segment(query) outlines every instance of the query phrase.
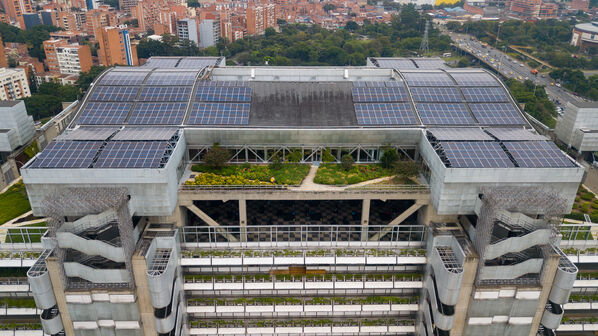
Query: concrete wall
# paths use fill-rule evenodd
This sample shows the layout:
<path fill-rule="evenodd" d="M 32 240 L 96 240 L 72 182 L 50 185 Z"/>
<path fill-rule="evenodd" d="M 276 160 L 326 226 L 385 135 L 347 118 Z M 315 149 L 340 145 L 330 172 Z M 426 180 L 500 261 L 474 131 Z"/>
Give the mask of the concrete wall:
<path fill-rule="evenodd" d="M 17 146 L 25 145 L 28 141 L 32 139 L 35 131 L 33 118 L 27 114 L 24 102 L 20 101 L 12 106 L 0 106 L 0 128 L 5 129 L 10 129 L 14 130 L 16 134 Z"/>
<path fill-rule="evenodd" d="M 68 303 L 68 309 L 73 321 L 91 321 L 104 320 L 127 321 L 139 320 L 139 315 L 136 302 L 128 303 L 116 303 L 107 301 L 103 302 L 95 301 L 88 304 L 76 304 Z"/>

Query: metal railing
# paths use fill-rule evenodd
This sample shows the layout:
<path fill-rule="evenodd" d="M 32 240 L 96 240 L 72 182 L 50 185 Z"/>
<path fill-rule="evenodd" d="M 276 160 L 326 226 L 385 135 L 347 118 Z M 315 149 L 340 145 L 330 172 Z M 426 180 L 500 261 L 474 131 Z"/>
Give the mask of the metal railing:
<path fill-rule="evenodd" d="M 429 193 L 429 186 L 425 185 L 366 185 L 362 186 L 340 185 L 326 185 L 326 187 L 330 187 L 330 190 L 326 189 L 320 190 L 312 190 L 308 188 L 302 189 L 300 185 L 189 185 L 183 184 L 179 187 L 181 191 L 209 191 L 211 190 L 226 191 L 245 190 L 250 191 L 270 191 L 274 190 L 295 192 L 295 191 L 320 193 L 325 192 L 335 192 L 339 191 L 344 192 L 406 192 Z"/>
<path fill-rule="evenodd" d="M 17 249 L 38 250 L 42 250 L 41 239 L 46 232 L 48 227 L 38 226 L 40 227 L 27 227 L 5 226 L 0 228 L 0 250 L 6 250 Z"/>
<path fill-rule="evenodd" d="M 582 223 L 576 224 L 564 223 L 560 225 L 560 233 L 562 237 L 560 244 L 560 248 L 575 248 L 579 249 L 590 248 L 598 248 L 598 239 L 597 241 L 591 233 L 595 231 L 598 235 L 598 223 L 587 223 Z"/>
<path fill-rule="evenodd" d="M 399 225 L 393 228 L 387 233 L 390 227 L 383 225 L 345 225 L 331 224 L 329 225 L 273 225 L 227 226 L 212 227 L 206 226 L 186 226 L 181 229 L 181 243 L 196 246 L 223 246 L 230 245 L 265 246 L 274 244 L 278 246 L 360 246 L 424 246 L 426 228 L 422 225 Z M 383 240 L 369 240 L 381 232 L 386 232 Z M 236 242 L 228 241 L 232 237 L 236 238 Z"/>

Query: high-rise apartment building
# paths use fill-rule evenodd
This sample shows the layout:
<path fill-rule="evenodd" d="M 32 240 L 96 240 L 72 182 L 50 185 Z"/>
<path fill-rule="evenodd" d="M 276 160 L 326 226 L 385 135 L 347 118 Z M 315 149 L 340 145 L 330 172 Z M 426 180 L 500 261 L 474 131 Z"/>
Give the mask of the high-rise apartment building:
<path fill-rule="evenodd" d="M 23 101 L 17 100 L 0 102 L 0 125 L 2 125 L 2 129 L 0 132 L 0 152 L 12 152 L 17 148 L 25 145 L 32 139 L 35 131 L 34 122 L 32 116 L 28 115 Z"/>
<path fill-rule="evenodd" d="M 88 35 L 94 35 L 97 30 L 104 27 L 109 27 L 117 25 L 116 13 L 107 6 L 103 6 L 99 9 L 90 10 L 85 13 L 85 19 L 86 31 Z"/>
<path fill-rule="evenodd" d="M 99 44 L 98 56 L 101 64 L 106 66 L 119 65 L 128 65 L 132 66 L 138 64 L 136 47 L 131 44 L 128 28 L 120 27 L 104 27 L 96 30 L 95 36 Z"/>
<path fill-rule="evenodd" d="M 8 62 L 4 45 L 1 34 L 0 37 L 0 67 L 6 68 L 7 66 L 8 68 Z"/>
<path fill-rule="evenodd" d="M 276 27 L 276 8 L 275 4 L 264 4 L 266 5 L 255 6 L 251 6 L 247 8 L 246 14 L 247 30 L 248 34 L 253 35 L 260 35 L 264 33 L 266 28 L 272 27 L 272 28 Z"/>
<path fill-rule="evenodd" d="M 25 69 L 19 68 L 0 68 L 0 100 L 15 100 L 31 96 L 30 90 Z"/>
<path fill-rule="evenodd" d="M 22 29 L 25 29 L 25 24 L 23 20 L 23 14 L 28 13 L 33 13 L 33 7 L 30 0 L 2 0 L 2 6 L 5 12 L 10 20 L 19 23 Z"/>
<path fill-rule="evenodd" d="M 128 13 L 131 13 L 131 8 L 137 7 L 139 0 L 119 0 L 119 6 L 120 10 L 122 10 Z"/>
<path fill-rule="evenodd" d="M 43 43 L 46 56 L 46 60 L 49 72 L 67 74 L 74 74 L 78 75 L 81 72 L 85 72 L 89 71 L 92 65 L 92 58 L 90 48 L 88 45 L 69 44 L 66 40 L 48 40 Z"/>
<path fill-rule="evenodd" d="M 24 29 L 29 29 L 31 28 L 42 24 L 40 17 L 38 13 L 24 13 L 22 16 L 23 21 L 24 25 Z"/>
<path fill-rule="evenodd" d="M 542 0 L 507 0 L 506 6 L 511 16 L 522 19 L 527 20 L 545 19 L 556 18 L 558 10 L 558 4 L 545 2 Z"/>
<path fill-rule="evenodd" d="M 177 21 L 177 35 L 179 39 L 186 39 L 195 42 L 196 46 L 200 44 L 200 37 L 198 31 L 198 26 L 196 20 L 190 18 L 186 18 Z"/>
<path fill-rule="evenodd" d="M 220 36 L 220 24 L 219 20 L 209 19 L 205 19 L 200 22 L 199 26 L 199 30 L 200 40 L 199 45 L 201 48 L 205 48 L 216 45 L 218 43 Z"/>

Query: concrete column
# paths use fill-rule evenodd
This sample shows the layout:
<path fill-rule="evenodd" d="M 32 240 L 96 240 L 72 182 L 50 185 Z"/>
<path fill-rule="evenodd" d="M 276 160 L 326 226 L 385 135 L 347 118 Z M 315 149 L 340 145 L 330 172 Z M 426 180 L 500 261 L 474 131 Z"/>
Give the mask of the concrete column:
<path fill-rule="evenodd" d="M 66 285 L 62 282 L 61 271 L 61 266 L 57 261 L 56 257 L 47 257 L 46 260 L 46 265 L 50 278 L 52 284 L 53 290 L 66 336 L 75 336 L 74 327 L 67 306 L 66 298 L 64 289 Z"/>
<path fill-rule="evenodd" d="M 474 289 L 474 283 L 477 271 L 479 258 L 476 253 L 471 250 L 469 255 L 467 255 L 463 263 L 463 272 L 464 270 L 458 302 L 455 306 L 454 322 L 453 327 L 451 330 L 451 335 L 459 336 L 463 334 L 466 325 L 466 321 L 469 309 L 469 305 L 472 297 L 472 292 Z"/>
<path fill-rule="evenodd" d="M 242 242 L 246 242 L 247 240 L 247 229 L 246 231 L 247 221 L 246 200 L 244 199 L 240 199 L 239 202 L 239 215 L 240 237 Z"/>
<path fill-rule="evenodd" d="M 155 325 L 154 310 L 151 301 L 147 276 L 147 264 L 144 256 L 136 254 L 132 256 L 132 269 L 134 276 L 138 310 L 140 315 L 143 332 L 144 335 L 156 335 Z"/>
<path fill-rule="evenodd" d="M 369 199 L 363 199 L 362 204 L 361 228 L 361 241 L 368 241 L 368 229 L 370 210 L 370 204 L 371 200 Z"/>
<path fill-rule="evenodd" d="M 542 289 L 538 302 L 538 305 L 532 322 L 530 331 L 529 336 L 535 336 L 539 327 L 548 299 L 553 283 L 554 279 L 559 263 L 560 259 L 559 255 L 555 253 L 545 258 L 545 261 L 541 276 L 540 285 Z"/>

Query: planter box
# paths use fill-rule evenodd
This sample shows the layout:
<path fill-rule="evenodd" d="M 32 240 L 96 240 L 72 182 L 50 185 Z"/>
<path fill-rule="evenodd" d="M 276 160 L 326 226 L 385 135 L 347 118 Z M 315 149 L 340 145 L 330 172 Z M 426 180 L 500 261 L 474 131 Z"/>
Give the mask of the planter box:
<path fill-rule="evenodd" d="M 394 288 L 394 283 L 391 281 L 366 281 L 364 285 L 364 288 L 368 289 L 373 288 L 379 288 L 390 289 Z"/>
<path fill-rule="evenodd" d="M 332 305 L 305 305 L 304 308 L 305 312 L 332 312 Z"/>
<path fill-rule="evenodd" d="M 274 288 L 277 289 L 303 289 L 304 287 L 303 282 L 276 282 Z"/>
<path fill-rule="evenodd" d="M 598 287 L 598 280 L 575 280 L 573 287 Z"/>
<path fill-rule="evenodd" d="M 364 257 L 337 257 L 336 259 L 336 263 L 339 264 L 365 264 L 366 262 L 366 258 Z"/>
<path fill-rule="evenodd" d="M 273 257 L 244 257 L 243 260 L 243 264 L 246 265 L 272 265 L 273 263 Z"/>
<path fill-rule="evenodd" d="M 335 333 L 358 333 L 359 331 L 359 326 L 343 326 L 335 327 L 337 326 L 333 327 L 332 328 L 332 332 Z"/>
<path fill-rule="evenodd" d="M 391 311 L 417 311 L 420 309 L 419 308 L 418 304 L 392 304 L 391 307 Z"/>
<path fill-rule="evenodd" d="M 390 256 L 386 257 L 367 257 L 367 264 L 388 264 L 392 265 L 397 263 L 397 257 L 395 256 Z"/>
<path fill-rule="evenodd" d="M 214 289 L 216 290 L 220 289 L 235 290 L 242 290 L 243 288 L 243 283 L 214 283 Z"/>
<path fill-rule="evenodd" d="M 338 289 L 362 289 L 364 285 L 363 281 L 338 281 L 334 283 L 335 288 Z"/>
<path fill-rule="evenodd" d="M 397 257 L 397 264 L 426 264 L 427 260 L 427 258 L 425 257 Z"/>
<path fill-rule="evenodd" d="M 274 264 L 279 265 L 301 265 L 305 262 L 303 257 L 275 257 L 274 260 Z"/>
<path fill-rule="evenodd" d="M 245 334 L 246 331 L 245 328 L 218 328 L 218 334 L 221 335 L 242 334 Z"/>
<path fill-rule="evenodd" d="M 219 313 L 243 313 L 245 310 L 244 306 L 216 306 L 216 312 Z"/>
<path fill-rule="evenodd" d="M 305 282 L 305 289 L 332 289 L 335 287 L 334 286 L 333 282 L 329 281 L 330 282 Z"/>
<path fill-rule="evenodd" d="M 303 332 L 303 328 L 299 327 L 276 327 L 275 329 L 276 333 L 285 334 L 302 334 Z"/>
<path fill-rule="evenodd" d="M 36 308 L 7 308 L 6 311 L 6 315 L 12 316 L 15 315 L 35 315 L 38 313 L 37 312 Z"/>
<path fill-rule="evenodd" d="M 216 311 L 214 306 L 187 306 L 186 308 L 186 312 L 189 313 L 215 313 L 215 311 Z"/>
<path fill-rule="evenodd" d="M 417 289 L 423 288 L 423 281 L 395 281 L 394 285 L 396 289 L 397 288 L 419 288 Z"/>
<path fill-rule="evenodd" d="M 598 324 L 592 323 L 594 324 L 584 324 L 584 331 L 598 331 Z"/>
<path fill-rule="evenodd" d="M 213 284 L 211 283 L 185 283 L 183 286 L 184 290 L 213 290 L 214 288 Z"/>
<path fill-rule="evenodd" d="M 274 327 L 264 327 L 260 328 L 247 328 L 247 333 L 250 334 L 274 334 Z"/>
<path fill-rule="evenodd" d="M 190 334 L 193 335 L 217 335 L 218 333 L 218 329 L 216 328 L 190 328 Z"/>
<path fill-rule="evenodd" d="M 362 326 L 360 331 L 363 332 L 378 333 L 382 333 L 387 332 L 387 329 L 389 329 L 385 326 Z"/>
<path fill-rule="evenodd" d="M 274 306 L 272 305 L 261 305 L 259 306 L 247 306 L 245 307 L 245 311 L 248 313 L 259 313 L 264 312 L 269 313 L 274 312 Z"/>
<path fill-rule="evenodd" d="M 597 263 L 598 261 L 598 256 L 588 256 L 580 255 L 579 258 L 579 263 Z"/>
<path fill-rule="evenodd" d="M 305 264 L 335 264 L 335 257 L 306 257 L 305 260 Z"/>
<path fill-rule="evenodd" d="M 331 331 L 332 327 L 304 327 L 304 333 L 331 333 Z"/>
<path fill-rule="evenodd" d="M 242 258 L 238 257 L 236 258 L 212 258 L 212 265 L 220 265 L 224 266 L 237 265 L 242 265 Z"/>
<path fill-rule="evenodd" d="M 366 311 L 390 311 L 391 309 L 390 304 L 365 304 L 367 305 L 363 305 L 363 310 Z"/>
<path fill-rule="evenodd" d="M 182 259 L 181 257 L 181 265 L 184 266 L 207 266 L 211 265 L 211 258 L 187 258 L 183 257 Z"/>
<path fill-rule="evenodd" d="M 589 302 L 579 302 L 577 303 L 567 303 L 564 305 L 564 309 L 567 310 L 583 310 L 587 309 L 587 310 L 591 309 L 592 304 Z"/>
<path fill-rule="evenodd" d="M 275 308 L 275 312 L 303 312 L 303 305 L 276 305 Z"/>
<path fill-rule="evenodd" d="M 361 305 L 335 305 L 334 307 L 334 311 L 337 312 L 348 312 L 361 311 Z"/>
<path fill-rule="evenodd" d="M 258 282 L 254 282 L 256 283 L 250 282 L 246 282 L 245 285 L 245 289 L 249 290 L 250 289 L 274 289 L 274 284 L 271 282 L 262 282 L 264 283 Z"/>
<path fill-rule="evenodd" d="M 570 325 L 565 324 L 561 324 L 557 330 L 558 331 L 583 331 L 583 325 L 581 324 L 568 324 Z"/>
<path fill-rule="evenodd" d="M 388 332 L 397 333 L 415 333 L 415 326 L 389 326 L 388 328 Z"/>

